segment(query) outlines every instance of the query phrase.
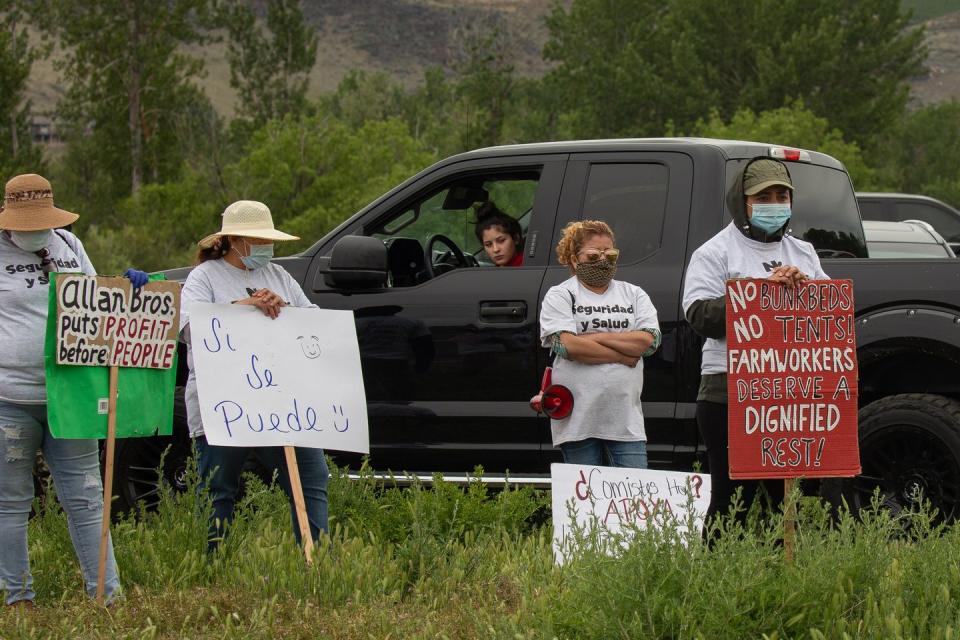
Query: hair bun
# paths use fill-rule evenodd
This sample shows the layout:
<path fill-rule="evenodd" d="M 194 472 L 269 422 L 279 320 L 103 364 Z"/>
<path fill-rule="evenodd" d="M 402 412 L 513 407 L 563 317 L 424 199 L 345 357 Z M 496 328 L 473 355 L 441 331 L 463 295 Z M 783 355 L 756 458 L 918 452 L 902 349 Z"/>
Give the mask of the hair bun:
<path fill-rule="evenodd" d="M 478 223 L 490 218 L 504 215 L 496 206 L 494 203 L 488 200 L 476 206 L 474 214 L 477 222 Z"/>

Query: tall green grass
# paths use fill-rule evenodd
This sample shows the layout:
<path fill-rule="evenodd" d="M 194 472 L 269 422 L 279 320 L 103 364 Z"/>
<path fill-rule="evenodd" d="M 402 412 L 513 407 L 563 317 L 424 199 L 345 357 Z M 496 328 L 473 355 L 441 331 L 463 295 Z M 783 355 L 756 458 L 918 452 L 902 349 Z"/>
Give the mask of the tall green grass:
<path fill-rule="evenodd" d="M 671 532 L 641 532 L 614 556 L 589 548 L 559 568 L 553 561 L 547 494 L 524 488 L 491 492 L 478 482 L 464 488 L 443 482 L 400 488 L 375 480 L 368 472 L 353 482 L 335 469 L 330 484 L 332 535 L 320 545 L 310 568 L 295 544 L 286 501 L 280 491 L 250 478 L 234 527 L 218 554 L 205 554 L 206 522 L 199 515 L 209 506 L 193 492 L 163 495 L 157 511 L 121 520 L 111 529 L 126 594 L 124 601 L 104 610 L 84 597 L 63 514 L 54 500 L 46 500 L 30 525 L 31 553 L 38 597 L 36 611 L 0 613 L 0 638 L 713 638 L 956 638 L 960 633 L 960 529 L 934 526 L 928 512 L 893 517 L 878 508 L 858 519 L 843 514 L 835 520 L 820 502 L 805 501 L 799 515 L 795 563 L 784 562 L 779 517 L 760 518 L 755 512 L 746 526 L 726 521 L 712 545 Z"/>

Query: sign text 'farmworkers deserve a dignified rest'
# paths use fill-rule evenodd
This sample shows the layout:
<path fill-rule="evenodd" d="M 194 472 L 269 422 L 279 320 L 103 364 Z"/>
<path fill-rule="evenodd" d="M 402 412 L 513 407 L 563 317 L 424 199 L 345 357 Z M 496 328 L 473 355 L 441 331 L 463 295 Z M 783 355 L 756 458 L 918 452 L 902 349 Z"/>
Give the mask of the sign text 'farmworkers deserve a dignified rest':
<path fill-rule="evenodd" d="M 727 340 L 729 460 L 731 478 L 851 477 L 860 473 L 857 429 L 858 381 L 853 288 L 851 280 L 806 281 L 792 288 L 769 280 L 739 279 L 727 281 Z"/>

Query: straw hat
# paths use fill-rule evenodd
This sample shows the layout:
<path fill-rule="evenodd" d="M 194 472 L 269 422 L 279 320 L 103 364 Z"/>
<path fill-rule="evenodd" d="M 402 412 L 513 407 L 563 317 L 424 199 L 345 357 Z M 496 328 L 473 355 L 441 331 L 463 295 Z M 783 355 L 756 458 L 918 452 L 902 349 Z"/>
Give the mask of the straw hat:
<path fill-rule="evenodd" d="M 245 200 L 241 200 L 233 203 L 224 210 L 221 230 L 200 240 L 198 244 L 203 249 L 212 247 L 219 237 L 230 235 L 275 240 L 280 241 L 299 240 L 299 237 L 284 233 L 275 229 L 269 208 L 261 202 Z"/>
<path fill-rule="evenodd" d="M 12 178 L 6 183 L 3 209 L 0 212 L 0 229 L 15 231 L 37 231 L 61 227 L 71 224 L 78 219 L 79 215 L 54 207 L 53 192 L 49 181 L 37 174 L 23 174 Z"/>

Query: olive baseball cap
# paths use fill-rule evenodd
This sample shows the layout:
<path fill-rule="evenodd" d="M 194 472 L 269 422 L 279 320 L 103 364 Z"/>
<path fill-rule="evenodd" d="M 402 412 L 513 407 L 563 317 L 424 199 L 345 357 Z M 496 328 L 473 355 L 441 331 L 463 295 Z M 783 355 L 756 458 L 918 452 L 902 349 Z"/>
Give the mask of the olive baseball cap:
<path fill-rule="evenodd" d="M 789 174 L 785 165 L 777 160 L 769 159 L 760 159 L 754 161 L 747 166 L 743 175 L 743 193 L 747 196 L 756 194 L 771 186 L 782 185 L 793 191 L 794 188 Z"/>

